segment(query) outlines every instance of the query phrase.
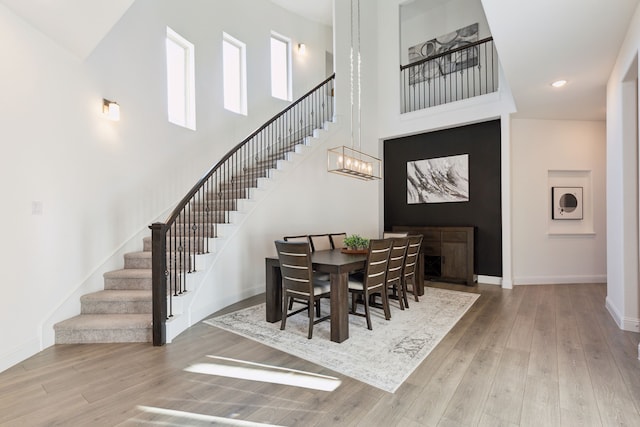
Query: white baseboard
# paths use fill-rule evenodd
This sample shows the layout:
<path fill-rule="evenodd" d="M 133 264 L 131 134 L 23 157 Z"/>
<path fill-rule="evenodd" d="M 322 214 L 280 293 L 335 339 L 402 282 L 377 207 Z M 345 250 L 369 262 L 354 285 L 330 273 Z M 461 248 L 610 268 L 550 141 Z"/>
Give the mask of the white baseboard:
<path fill-rule="evenodd" d="M 477 283 L 481 284 L 496 285 L 500 286 L 504 283 L 502 277 L 480 275 L 479 275 L 477 277 Z"/>
<path fill-rule="evenodd" d="M 610 314 L 618 327 L 623 330 L 633 332 L 640 332 L 640 319 L 626 316 L 623 316 L 621 312 L 615 306 L 607 296 L 605 306 L 607 310 Z"/>
<path fill-rule="evenodd" d="M 627 317 L 623 317 L 623 325 L 622 329 L 626 331 L 636 332 L 640 332 L 640 319 L 633 318 Z"/>
<path fill-rule="evenodd" d="M 40 343 L 39 339 L 35 338 L 11 350 L 6 353 L 0 354 L 0 373 L 36 354 L 40 351 Z"/>
<path fill-rule="evenodd" d="M 617 309 L 614 304 L 611 303 L 611 301 L 608 296 L 607 296 L 605 300 L 605 306 L 608 312 L 609 312 L 617 326 L 618 326 L 621 330 L 623 325 L 622 316 Z"/>
<path fill-rule="evenodd" d="M 575 284 L 598 283 L 606 283 L 607 279 L 606 275 L 594 275 L 592 276 L 528 276 L 514 277 L 514 285 L 535 285 L 558 284 Z"/>

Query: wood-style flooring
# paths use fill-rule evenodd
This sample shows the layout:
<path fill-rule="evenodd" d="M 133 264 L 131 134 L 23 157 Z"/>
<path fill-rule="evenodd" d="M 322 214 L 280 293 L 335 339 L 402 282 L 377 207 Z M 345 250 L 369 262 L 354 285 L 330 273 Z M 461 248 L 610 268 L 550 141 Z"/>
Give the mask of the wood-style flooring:
<path fill-rule="evenodd" d="M 0 426 L 129 426 L 272 425 L 303 426 L 640 426 L 640 362 L 637 355 L 640 335 L 619 330 L 605 309 L 605 285 L 572 285 L 519 286 L 510 291 L 488 285 L 472 287 L 432 284 L 439 287 L 481 293 L 479 300 L 393 395 L 308 362 L 200 322 L 163 348 L 144 344 L 55 345 L 0 374 Z M 336 377 L 342 384 L 332 392 L 240 378 L 236 374 L 277 371 L 277 367 Z M 227 376 L 189 372 L 184 369 L 197 364 L 221 364 Z M 260 302 L 260 296 L 224 310 L 228 311 Z"/>

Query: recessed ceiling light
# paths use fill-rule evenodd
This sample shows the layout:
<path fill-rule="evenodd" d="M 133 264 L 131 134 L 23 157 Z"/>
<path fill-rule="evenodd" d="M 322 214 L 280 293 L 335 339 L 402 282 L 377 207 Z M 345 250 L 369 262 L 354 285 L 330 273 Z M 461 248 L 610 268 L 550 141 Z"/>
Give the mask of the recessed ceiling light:
<path fill-rule="evenodd" d="M 565 80 L 559 80 L 554 82 L 550 85 L 556 88 L 558 88 L 562 87 L 567 84 L 567 81 Z"/>

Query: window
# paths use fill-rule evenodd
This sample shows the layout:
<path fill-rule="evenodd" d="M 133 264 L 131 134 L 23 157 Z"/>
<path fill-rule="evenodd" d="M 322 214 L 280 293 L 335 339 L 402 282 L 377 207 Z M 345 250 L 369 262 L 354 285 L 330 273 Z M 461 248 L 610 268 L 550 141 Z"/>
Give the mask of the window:
<path fill-rule="evenodd" d="M 292 84 L 291 83 L 291 40 L 272 32 L 271 41 L 271 89 L 273 97 L 289 101 L 291 101 Z"/>
<path fill-rule="evenodd" d="M 195 110 L 195 86 L 194 45 L 188 41 L 167 26 L 166 50 L 167 68 L 167 94 L 168 118 L 169 122 L 194 130 L 196 129 Z"/>
<path fill-rule="evenodd" d="M 223 33 L 223 69 L 224 91 L 224 108 L 239 114 L 247 115 L 246 73 L 246 45 L 225 33 Z"/>

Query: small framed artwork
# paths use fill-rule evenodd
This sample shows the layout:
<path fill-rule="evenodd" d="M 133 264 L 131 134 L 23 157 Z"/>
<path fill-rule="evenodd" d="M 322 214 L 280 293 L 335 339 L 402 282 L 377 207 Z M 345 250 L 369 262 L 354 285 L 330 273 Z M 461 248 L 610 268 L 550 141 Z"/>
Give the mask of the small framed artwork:
<path fill-rule="evenodd" d="M 557 220 L 583 220 L 583 187 L 552 187 L 552 219 Z"/>

